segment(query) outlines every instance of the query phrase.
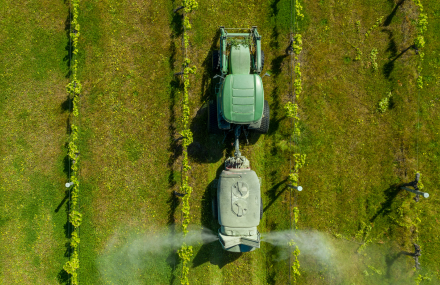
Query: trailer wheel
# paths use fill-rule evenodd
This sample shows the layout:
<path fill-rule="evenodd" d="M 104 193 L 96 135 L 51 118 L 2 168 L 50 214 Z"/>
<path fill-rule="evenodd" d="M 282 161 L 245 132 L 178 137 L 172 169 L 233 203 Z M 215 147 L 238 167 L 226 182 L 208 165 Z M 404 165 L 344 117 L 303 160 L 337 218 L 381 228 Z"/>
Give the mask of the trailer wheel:
<path fill-rule="evenodd" d="M 219 51 L 216 50 L 212 52 L 212 69 L 213 73 L 218 73 L 220 70 L 220 58 Z"/>
<path fill-rule="evenodd" d="M 261 196 L 260 198 L 260 221 L 262 219 L 263 215 L 263 204 Z"/>
<path fill-rule="evenodd" d="M 265 134 L 268 132 L 270 123 L 270 109 L 267 101 L 265 99 L 264 101 L 264 106 L 263 115 L 261 123 L 260 128 L 256 129 L 256 132 L 263 134 Z"/>
<path fill-rule="evenodd" d="M 217 220 L 218 218 L 218 210 L 217 199 L 216 197 L 212 199 L 212 215 L 214 220 Z"/>

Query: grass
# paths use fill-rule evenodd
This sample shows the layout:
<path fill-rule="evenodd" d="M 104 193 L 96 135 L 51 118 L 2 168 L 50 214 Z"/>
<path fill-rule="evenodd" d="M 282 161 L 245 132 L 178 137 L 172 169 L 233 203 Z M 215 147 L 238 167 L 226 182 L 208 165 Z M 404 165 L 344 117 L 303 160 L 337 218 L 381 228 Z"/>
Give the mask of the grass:
<path fill-rule="evenodd" d="M 172 10 L 169 4 L 139 2 L 127 3 L 111 2 L 107 4 L 96 2 L 89 2 L 83 9 L 80 15 L 83 30 L 81 46 L 84 51 L 84 63 L 81 73 L 85 93 L 81 105 L 81 118 L 80 127 L 85 133 L 81 138 L 80 148 L 83 156 L 81 168 L 82 176 L 82 209 L 85 223 L 81 228 L 81 252 L 80 259 L 84 266 L 80 267 L 79 282 L 97 284 L 108 282 L 117 282 L 121 276 L 133 275 L 132 282 L 162 283 L 170 279 L 171 266 L 165 275 L 157 274 L 145 274 L 153 269 L 147 266 L 133 267 L 127 266 L 117 272 L 109 273 L 118 263 L 124 254 L 109 250 L 109 242 L 116 238 L 122 249 L 128 247 L 129 239 L 135 239 L 134 235 L 154 228 L 167 227 L 170 190 L 168 162 L 173 153 L 169 150 L 171 141 L 169 130 L 171 113 L 175 109 L 171 103 L 169 83 L 173 80 L 171 67 L 174 63 L 169 59 L 170 39 L 171 34 L 169 26 L 170 19 L 159 17 L 160 9 Z M 137 277 L 137 271 L 141 269 L 141 274 Z"/>
<path fill-rule="evenodd" d="M 374 30 L 366 40 L 361 33 L 379 16 L 392 17 L 393 6 L 388 3 L 371 3 L 371 7 L 364 5 L 364 9 L 353 9 L 361 5 L 355 1 L 349 1 L 345 6 L 325 7 L 311 4 L 304 9 L 315 15 L 316 23 L 303 33 L 304 41 L 309 45 L 305 48 L 303 72 L 305 95 L 300 105 L 304 114 L 304 136 L 300 146 L 307 154 L 308 162 L 302 173 L 304 189 L 312 189 L 306 200 L 299 199 L 299 207 L 302 211 L 300 226 L 354 236 L 362 221 L 373 224 L 372 236 L 389 241 L 396 248 L 408 251 L 413 251 L 411 242 L 416 242 L 425 246 L 426 256 L 437 247 L 428 241 L 435 238 L 432 231 L 422 223 L 419 227 L 419 240 L 408 230 L 393 222 L 399 207 L 403 209 L 407 222 L 414 222 L 415 215 L 414 203 L 408 193 L 399 191 L 398 185 L 413 180 L 415 170 L 419 169 L 429 179 L 435 179 L 437 167 L 426 167 L 420 155 L 417 169 L 416 136 L 429 138 L 433 141 L 438 140 L 438 134 L 420 129 L 418 135 L 414 126 L 417 120 L 417 91 L 414 76 L 418 59 L 413 50 L 407 50 L 413 38 L 407 34 L 415 29 L 410 22 L 417 15 L 411 2 L 404 2 L 386 26 Z M 363 55 L 368 55 L 373 47 L 378 49 L 378 70 L 373 71 L 369 59 L 364 56 L 359 62 L 344 63 L 339 59 L 350 51 L 354 57 L 355 51 L 352 46 L 361 48 Z M 394 103 L 392 108 L 382 115 L 376 112 L 377 103 L 392 90 Z M 370 277 L 361 274 L 363 270 L 359 270 L 351 276 L 347 274 L 342 280 L 365 283 Z M 436 198 L 419 202 L 418 208 L 427 211 L 436 204 Z M 435 275 L 436 261 L 426 258 L 425 272 Z M 335 20 L 327 22 L 329 29 L 320 27 L 320 17 L 331 17 Z M 390 274 L 380 282 L 397 282 L 398 275 Z M 434 120 L 436 111 L 432 108 L 430 114 L 425 114 L 425 119 Z M 361 36 L 356 35 L 355 22 L 360 19 Z M 419 153 L 428 146 L 419 140 Z M 411 259 L 407 257 L 406 261 L 410 267 Z M 328 280 L 315 283 L 325 284 Z M 420 116 L 421 124 L 426 124 Z M 362 23 L 369 23 L 365 28 Z M 351 14 L 346 11 L 357 11 Z"/>
<path fill-rule="evenodd" d="M 0 214 L 1 218 L 0 227 L 1 235 L 0 284 L 53 284 L 63 279 L 62 267 L 66 259 L 65 255 L 67 238 L 64 228 L 68 217 L 63 207 L 67 175 L 64 164 L 66 133 L 66 121 L 69 113 L 63 110 L 63 103 L 66 99 L 65 86 L 68 80 L 65 76 L 68 70 L 64 57 L 66 56 L 65 47 L 68 41 L 64 29 L 64 23 L 68 9 L 63 3 L 50 4 L 36 1 L 31 1 L 24 5 L 2 1 L 2 26 L 0 48 L 1 52 L 0 83 L 0 148 L 0 195 L 2 199 Z"/>
<path fill-rule="evenodd" d="M 289 97 L 289 57 L 284 54 L 289 41 L 290 1 L 208 1 L 199 2 L 199 9 L 191 15 L 189 58 L 198 71 L 191 79 L 190 104 L 194 142 L 188 149 L 191 164 L 190 183 L 193 188 L 191 207 L 193 228 L 207 228 L 216 232 L 219 225 L 211 219 L 212 185 L 222 169 L 224 159 L 232 154 L 232 137 L 208 136 L 206 103 L 213 95 L 211 53 L 218 45 L 218 26 L 235 27 L 258 26 L 266 58 L 264 71 L 272 75 L 264 78 L 265 94 L 271 109 L 270 134 L 250 137 L 250 146 L 241 141 L 241 150 L 263 181 L 264 216 L 259 230 L 263 233 L 290 229 L 289 203 L 299 206 L 299 229 L 320 231 L 333 254 L 330 264 L 302 250 L 299 284 L 381 284 L 410 283 L 420 274 L 411 270 L 414 260 L 403 253 L 413 251 L 412 241 L 422 245 L 421 274 L 438 279 L 438 199 L 435 194 L 439 168 L 439 93 L 438 16 L 440 5 L 433 2 L 424 3 L 429 20 L 422 74 L 427 83 L 417 99 L 416 69 L 419 59 L 411 48 L 415 33 L 413 23 L 418 13 L 410 0 L 397 5 L 392 1 L 308 1 L 303 3 L 305 18 L 298 26 L 304 44 L 300 59 L 303 84 L 299 105 L 301 135 L 296 146 L 300 152 L 307 155 L 306 166 L 301 169 L 299 184 L 305 188 L 291 200 L 286 181 L 290 166 L 289 155 L 280 142 L 287 141 L 291 130 L 283 108 Z M 180 265 L 175 252 L 157 241 L 180 231 L 180 202 L 172 193 L 178 191 L 181 178 L 180 114 L 182 82 L 172 74 L 182 70 L 181 19 L 171 12 L 181 2 L 153 0 L 125 2 L 81 1 L 79 19 L 81 30 L 78 73 L 84 90 L 81 96 L 79 127 L 80 171 L 80 211 L 84 214 L 81 229 L 79 281 L 85 284 L 124 283 L 179 284 Z M 0 48 L 2 52 L 0 111 L 1 195 L 1 283 L 46 284 L 67 283 L 61 271 L 66 250 L 64 185 L 67 176 L 65 162 L 66 121 L 69 116 L 64 86 L 67 82 L 66 46 L 67 40 L 64 24 L 68 14 L 66 5 L 31 2 L 23 10 L 14 4 L 3 3 L 9 12 L 2 17 Z M 282 259 L 285 249 L 262 243 L 260 250 L 240 255 L 224 252 L 218 242 L 195 246 L 189 277 L 190 283 L 233 284 L 289 284 L 288 259 Z M 415 204 L 410 194 L 399 190 L 399 185 L 411 181 L 415 170 L 421 171 L 423 184 L 431 196 Z M 378 104 L 391 91 L 392 96 L 386 113 L 377 112 Z M 385 24 L 364 35 L 383 15 Z M 376 48 L 377 70 L 373 70 L 370 54 Z M 417 212 L 421 221 L 418 234 L 413 231 Z M 363 252 L 358 248 L 370 239 Z M 417 129 L 418 101 L 420 125 Z M 367 225 L 373 226 L 368 233 L 364 230 Z"/>

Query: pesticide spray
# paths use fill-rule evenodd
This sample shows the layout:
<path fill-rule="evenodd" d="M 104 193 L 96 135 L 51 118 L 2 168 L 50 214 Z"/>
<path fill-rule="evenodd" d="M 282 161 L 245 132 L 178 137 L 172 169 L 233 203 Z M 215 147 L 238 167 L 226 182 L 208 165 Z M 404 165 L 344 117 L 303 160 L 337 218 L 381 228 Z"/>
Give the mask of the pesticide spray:
<path fill-rule="evenodd" d="M 334 249 L 330 241 L 324 234 L 314 231 L 287 230 L 285 231 L 280 231 L 265 233 L 262 234 L 262 241 L 269 243 L 275 246 L 286 247 L 286 249 L 289 245 L 289 242 L 293 240 L 300 250 L 301 254 L 309 256 L 314 258 L 320 262 L 324 263 L 328 263 L 330 260 L 332 255 L 334 255 Z M 277 260 L 282 260 L 287 258 L 290 256 L 290 252 L 288 250 L 284 250 Z"/>
<path fill-rule="evenodd" d="M 396 243 L 392 241 L 380 241 L 380 243 L 371 243 L 363 247 L 364 242 L 350 238 L 336 238 L 327 233 L 305 230 L 288 230 L 284 231 L 272 232 L 262 234 L 262 241 L 270 244 L 278 249 L 278 256 L 273 258 L 273 262 L 280 262 L 289 258 L 292 254 L 293 248 L 288 245 L 292 239 L 300 251 L 299 260 L 301 273 L 307 276 L 314 276 L 313 284 L 406 284 L 410 281 L 414 280 L 413 271 L 411 267 L 414 262 L 411 259 L 405 258 L 405 252 L 401 251 Z"/>
<path fill-rule="evenodd" d="M 215 242 L 218 238 L 211 230 L 192 227 L 185 237 L 180 233 L 175 233 L 171 230 L 166 228 L 150 230 L 142 233 L 138 233 L 127 231 L 122 229 L 114 233 L 107 243 L 103 251 L 98 258 L 97 265 L 103 279 L 110 284 L 162 284 L 167 280 L 171 280 L 174 268 L 179 261 L 176 251 L 181 247 L 182 243 L 193 246 Z"/>
<path fill-rule="evenodd" d="M 351 239 L 336 238 L 327 233 L 304 230 L 288 230 L 262 233 L 262 242 L 276 248 L 277 256 L 270 257 L 273 262 L 285 262 L 292 255 L 292 248 L 288 245 L 292 239 L 301 252 L 299 256 L 301 274 L 305 276 L 315 276 L 314 284 L 405 284 L 414 278 L 411 268 L 411 260 L 407 259 L 395 243 L 391 241 L 380 243 L 370 243 L 361 253 L 359 250 L 361 243 Z M 184 242 L 195 247 L 212 243 L 218 242 L 218 236 L 210 230 L 192 227 L 184 238 L 181 233 L 175 233 L 170 229 L 166 228 L 142 232 L 132 232 L 122 229 L 113 234 L 100 254 L 97 260 L 97 265 L 102 279 L 109 284 L 163 284 L 173 280 L 175 266 L 179 264 L 179 258 L 176 252 Z M 268 249 L 263 247 L 257 250 L 259 251 Z"/>

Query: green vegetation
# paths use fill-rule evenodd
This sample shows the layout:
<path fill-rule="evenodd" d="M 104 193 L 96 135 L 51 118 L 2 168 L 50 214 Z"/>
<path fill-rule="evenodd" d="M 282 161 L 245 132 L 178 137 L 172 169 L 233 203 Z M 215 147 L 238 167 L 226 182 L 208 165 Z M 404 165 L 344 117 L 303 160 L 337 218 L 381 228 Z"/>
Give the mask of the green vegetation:
<path fill-rule="evenodd" d="M 289 246 L 293 248 L 292 254 L 294 259 L 291 268 L 293 276 L 293 281 L 296 282 L 296 277 L 301 275 L 300 270 L 299 272 L 300 265 L 298 257 L 300 253 L 300 249 L 299 248 L 296 244 L 293 239 L 289 242 Z M 293 215 L 295 227 L 294 226 L 295 230 L 299 228 L 295 225 L 297 225 L 299 217 L 299 211 L 298 207 L 294 207 L 293 210 Z"/>
<path fill-rule="evenodd" d="M 371 64 L 374 72 L 375 71 L 378 69 L 378 65 L 376 61 L 378 52 L 379 51 L 375 48 L 373 48 L 370 53 Z"/>
<path fill-rule="evenodd" d="M 37 1 L 29 1 L 25 3 L 1 1 L 0 21 L 2 25 L 0 33 L 0 114 L 0 284 L 54 284 L 65 279 L 64 264 L 68 260 L 65 255 L 69 238 L 64 228 L 68 218 L 65 208 L 67 200 L 64 185 L 67 181 L 68 170 L 66 165 L 67 147 L 66 121 L 69 117 L 67 95 L 64 89 L 69 80 L 65 77 L 69 70 L 66 59 L 68 39 L 65 28 L 65 21 L 68 14 L 68 6 L 61 1 L 52 3 Z"/>
<path fill-rule="evenodd" d="M 390 108 L 391 104 L 391 100 L 392 94 L 390 91 L 389 94 L 387 96 L 380 100 L 379 104 L 378 102 L 378 107 L 377 111 L 381 113 L 383 113 L 387 111 Z"/>
<path fill-rule="evenodd" d="M 78 176 L 79 172 L 79 155 L 80 153 L 77 146 L 78 134 L 78 127 L 73 124 L 70 126 L 71 130 L 71 139 L 68 145 L 68 163 L 71 170 L 69 179 L 73 186 L 69 191 L 69 198 L 68 205 L 69 217 L 67 226 L 67 230 L 71 237 L 69 255 L 69 259 L 63 267 L 63 268 L 70 276 L 70 283 L 74 285 L 78 284 L 78 279 L 77 270 L 79 267 L 79 256 L 78 249 L 80 241 L 79 233 L 79 229 L 82 219 L 82 214 L 78 211 L 79 187 L 79 180 Z M 71 68 L 71 74 L 72 80 L 67 86 L 67 91 L 70 95 L 68 100 L 72 99 L 73 105 L 72 112 L 75 117 L 78 117 L 79 113 L 79 98 L 81 91 L 81 82 L 77 79 L 78 63 L 75 56 L 78 54 L 78 41 L 80 33 L 80 26 L 78 22 L 79 6 L 79 0 L 72 0 L 72 6 L 73 10 L 71 19 L 67 19 L 70 23 L 69 36 L 70 36 L 69 51 L 69 60 L 74 62 Z"/>
<path fill-rule="evenodd" d="M 183 177 L 180 190 L 184 195 L 182 199 L 182 211 L 183 219 L 182 224 L 183 236 L 185 237 L 188 232 L 188 227 L 191 221 L 190 214 L 190 200 L 192 191 L 192 187 L 189 186 L 189 170 L 191 170 L 188 159 L 188 147 L 193 141 L 193 135 L 189 127 L 190 117 L 189 96 L 190 83 L 188 75 L 196 73 L 196 66 L 189 67 L 190 61 L 188 57 L 188 42 L 189 38 L 187 31 L 191 29 L 191 26 L 188 14 L 198 7 L 198 3 L 193 0 L 186 0 L 183 3 L 185 13 L 183 15 L 184 29 L 183 36 L 185 44 L 184 47 L 184 55 L 185 57 L 183 65 L 184 71 L 183 77 L 184 81 L 184 89 L 182 103 L 182 130 L 180 134 L 184 137 L 182 142 L 183 152 L 182 171 Z M 182 271 L 180 279 L 181 284 L 185 285 L 189 283 L 188 277 L 190 260 L 193 254 L 192 247 L 188 245 L 184 242 L 178 252 L 178 254 L 182 261 Z"/>
<path fill-rule="evenodd" d="M 74 34 L 78 47 L 75 61 L 68 62 L 69 29 L 65 26 L 70 3 L 50 3 L 31 0 L 26 5 L 3 1 L 1 14 L 0 69 L 0 194 L 3 201 L 0 210 L 0 284 L 52 284 L 69 282 L 68 272 L 77 272 L 78 284 L 198 284 L 206 279 L 213 284 L 288 284 L 291 268 L 298 284 L 419 284 L 439 282 L 440 248 L 436 186 L 440 184 L 439 174 L 440 77 L 438 1 L 405 1 L 397 5 L 392 1 L 296 1 L 295 5 L 303 5 L 293 45 L 298 64 L 291 65 L 302 91 L 294 103 L 289 96 L 289 57 L 285 52 L 290 40 L 290 1 L 199 1 L 198 11 L 185 20 L 173 12 L 183 1 L 80 1 L 77 21 L 81 26 L 81 36 Z M 206 103 L 213 95 L 216 82 L 211 71 L 211 51 L 218 47 L 218 27 L 249 27 L 257 24 L 265 54 L 265 68 L 272 76 L 263 78 L 266 96 L 271 108 L 271 125 L 267 136 L 249 136 L 249 146 L 243 141 L 241 150 L 262 180 L 264 214 L 259 230 L 263 233 L 289 229 L 291 213 L 299 231 L 309 229 L 320 231 L 332 252 L 332 262 L 325 263 L 301 247 L 281 248 L 263 242 L 259 250 L 240 255 L 224 252 L 218 242 L 183 247 L 177 252 L 171 246 L 155 252 L 150 237 L 174 236 L 183 231 L 180 225 L 185 217 L 188 232 L 202 228 L 217 231 L 218 225 L 211 217 L 212 184 L 223 167 L 223 160 L 232 153 L 232 137 L 208 136 Z M 76 178 L 82 183 L 75 210 L 68 207 L 65 184 L 69 176 L 68 158 L 77 151 L 81 151 L 81 164 Z M 413 194 L 400 189 L 401 184 L 413 181 L 416 170 L 423 173 L 424 190 L 432 195 L 415 203 Z M 414 252 L 413 242 L 422 246 L 421 270 L 413 271 L 414 259 L 400 252 Z M 72 92 L 72 69 L 76 70 L 76 88 L 81 87 L 81 100 L 67 97 L 65 86 Z M 177 198 L 173 192 L 189 193 L 180 186 L 183 179 L 192 190 L 190 199 Z M 289 183 L 305 187 L 290 201 Z M 378 105 L 390 91 L 393 97 L 382 104 L 386 112 L 378 112 Z M 69 256 L 76 263 L 75 247 L 80 261 L 63 270 Z M 69 221 L 82 230 L 68 234 Z M 290 269 L 287 253 L 293 252 L 293 265 Z M 292 149 L 288 143 L 292 134 L 297 138 Z M 297 207 L 290 213 L 289 202 L 295 202 Z M 173 74 L 184 71 L 184 80 Z M 374 62 L 369 55 L 376 49 Z"/>
<path fill-rule="evenodd" d="M 366 33 L 365 32 L 365 37 L 368 37 L 372 31 L 373 31 L 378 28 L 381 24 L 382 21 L 384 17 L 382 16 L 378 18 L 373 26 L 372 25 Z M 356 22 L 356 25 L 359 26 L 360 22 L 358 22 L 360 21 Z"/>

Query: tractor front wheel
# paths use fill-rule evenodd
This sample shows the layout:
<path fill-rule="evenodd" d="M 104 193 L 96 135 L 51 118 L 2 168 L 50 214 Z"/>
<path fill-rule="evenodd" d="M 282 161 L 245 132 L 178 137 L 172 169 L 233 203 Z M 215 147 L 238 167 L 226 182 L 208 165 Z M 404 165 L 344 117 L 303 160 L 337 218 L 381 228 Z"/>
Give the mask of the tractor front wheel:
<path fill-rule="evenodd" d="M 213 73 L 218 73 L 220 70 L 220 58 L 219 51 L 216 50 L 212 52 L 212 69 Z"/>
<path fill-rule="evenodd" d="M 264 101 L 264 106 L 263 115 L 261 123 L 260 128 L 256 129 L 256 132 L 263 134 L 265 134 L 268 132 L 270 123 L 270 111 L 268 103 L 265 99 Z"/>
<path fill-rule="evenodd" d="M 262 71 L 264 67 L 264 63 L 265 59 L 264 51 L 261 50 L 261 71 Z"/>
<path fill-rule="evenodd" d="M 211 134 L 218 134 L 220 131 L 218 127 L 217 108 L 215 101 L 210 100 L 208 104 L 208 132 Z"/>

